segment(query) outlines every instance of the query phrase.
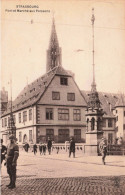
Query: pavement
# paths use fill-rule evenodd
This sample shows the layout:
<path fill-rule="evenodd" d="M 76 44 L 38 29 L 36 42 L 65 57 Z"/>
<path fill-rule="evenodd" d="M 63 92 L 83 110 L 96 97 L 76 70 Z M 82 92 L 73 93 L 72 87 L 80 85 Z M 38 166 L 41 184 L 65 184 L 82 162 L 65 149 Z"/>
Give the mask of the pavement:
<path fill-rule="evenodd" d="M 68 152 L 60 151 L 58 155 L 54 150 L 50 156 L 47 152 L 47 155 L 41 155 L 38 153 L 35 155 L 30 151 L 27 153 L 20 149 L 20 155 L 18 159 L 16 188 L 12 190 L 8 189 L 6 186 L 9 182 L 9 178 L 6 171 L 6 167 L 2 165 L 1 172 L 1 194 L 4 195 L 49 195 L 103 195 L 125 195 L 125 156 L 106 156 L 106 165 L 102 164 L 101 156 L 86 156 L 81 152 L 76 152 L 76 156 L 74 159 L 71 155 L 70 159 L 68 156 Z"/>

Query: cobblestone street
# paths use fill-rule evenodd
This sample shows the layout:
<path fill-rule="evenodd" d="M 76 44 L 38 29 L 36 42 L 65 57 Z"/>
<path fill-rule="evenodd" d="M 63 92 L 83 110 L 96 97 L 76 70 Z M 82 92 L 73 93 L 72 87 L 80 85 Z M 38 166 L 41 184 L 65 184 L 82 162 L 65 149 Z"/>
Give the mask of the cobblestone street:
<path fill-rule="evenodd" d="M 102 195 L 124 195 L 125 193 L 125 177 L 121 176 L 122 177 L 92 177 L 80 178 L 82 177 L 76 178 L 38 178 L 34 179 L 28 178 L 27 179 L 22 176 L 23 177 L 18 178 L 17 181 L 17 188 L 12 190 L 10 190 L 4 185 L 8 184 L 8 180 L 5 182 L 3 187 L 2 188 L 2 195 L 52 195 L 83 195 L 97 195 L 95 194 Z"/>
<path fill-rule="evenodd" d="M 41 156 L 37 153 L 35 157 L 32 152 L 26 153 L 22 151 L 18 160 L 17 173 L 17 177 L 16 188 L 12 190 L 8 189 L 6 186 L 9 182 L 8 176 L 6 172 L 6 167 L 2 166 L 2 184 L 1 191 L 2 195 L 36 195 L 95 195 L 125 195 L 125 165 L 124 156 L 107 156 L 106 161 L 106 165 L 102 165 L 101 157 L 96 157 L 84 156 L 79 153 L 76 154 L 76 158 L 69 158 L 67 153 L 57 154 L 53 152 L 52 155 Z"/>

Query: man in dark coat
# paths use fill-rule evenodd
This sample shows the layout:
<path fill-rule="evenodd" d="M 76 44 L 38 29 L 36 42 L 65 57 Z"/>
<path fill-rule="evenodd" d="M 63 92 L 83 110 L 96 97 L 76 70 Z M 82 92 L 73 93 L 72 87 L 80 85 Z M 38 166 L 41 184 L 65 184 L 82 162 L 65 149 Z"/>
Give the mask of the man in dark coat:
<path fill-rule="evenodd" d="M 70 157 L 72 152 L 73 152 L 73 156 L 75 159 L 75 142 L 73 138 L 70 139 L 69 153 L 69 157 Z"/>
<path fill-rule="evenodd" d="M 10 135 L 9 137 L 10 143 L 7 147 L 6 164 L 7 162 L 7 174 L 8 172 L 10 179 L 10 183 L 6 186 L 10 189 L 12 189 L 16 187 L 15 185 L 16 179 L 16 171 L 17 161 L 19 154 L 19 148 L 17 144 L 16 143 L 16 137 L 14 135 Z"/>
<path fill-rule="evenodd" d="M 41 142 L 39 146 L 40 156 L 43 152 L 43 144 Z"/>
<path fill-rule="evenodd" d="M 26 141 L 24 148 L 25 146 L 25 151 L 28 152 L 29 147 L 30 147 L 28 143 Z"/>
<path fill-rule="evenodd" d="M 99 150 L 102 156 L 102 161 L 105 166 L 105 160 L 107 152 L 107 146 L 106 141 L 103 137 L 101 141 L 99 144 Z"/>
<path fill-rule="evenodd" d="M 51 152 L 52 142 L 48 136 L 48 141 L 47 145 L 49 154 L 50 156 Z"/>
<path fill-rule="evenodd" d="M 44 142 L 43 147 L 43 153 L 45 156 L 46 152 L 46 144 Z"/>
<path fill-rule="evenodd" d="M 37 152 L 37 147 L 36 142 L 33 146 L 33 151 L 35 156 Z"/>

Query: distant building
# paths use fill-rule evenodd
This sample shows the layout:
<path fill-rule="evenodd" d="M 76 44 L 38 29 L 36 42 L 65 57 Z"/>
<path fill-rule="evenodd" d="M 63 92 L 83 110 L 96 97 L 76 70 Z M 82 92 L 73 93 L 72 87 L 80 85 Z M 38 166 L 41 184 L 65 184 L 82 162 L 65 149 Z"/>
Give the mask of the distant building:
<path fill-rule="evenodd" d="M 5 113 L 3 112 L 6 111 L 7 111 L 8 97 L 8 92 L 4 90 L 6 89 L 4 88 L 0 91 L 0 95 L 1 109 L 1 114 Z"/>
<path fill-rule="evenodd" d="M 49 47 L 47 51 L 47 57 L 46 74 L 38 78 L 33 82 L 25 87 L 22 91 L 12 103 L 12 109 L 14 118 L 14 122 L 16 126 L 16 135 L 19 145 L 26 142 L 37 142 L 46 141 L 50 137 L 52 141 L 63 143 L 68 140 L 72 136 L 74 137 L 76 142 L 85 142 L 86 138 L 86 127 L 87 129 L 86 112 L 88 99 L 90 92 L 85 91 L 81 91 L 77 85 L 74 79 L 74 74 L 70 71 L 65 70 L 62 66 L 62 56 L 57 37 L 54 20 L 53 19 L 52 30 L 50 40 Z M 103 119 L 103 127 L 104 137 L 111 143 L 115 142 L 118 133 L 121 132 L 121 136 L 125 135 L 125 104 L 120 104 L 121 96 L 117 94 L 103 93 L 99 91 L 99 98 L 104 112 Z M 8 128 L 10 120 L 10 104 L 2 115 L 2 126 L 1 135 L 5 143 L 8 138 Z M 122 116 L 123 117 L 122 124 L 121 121 Z"/>

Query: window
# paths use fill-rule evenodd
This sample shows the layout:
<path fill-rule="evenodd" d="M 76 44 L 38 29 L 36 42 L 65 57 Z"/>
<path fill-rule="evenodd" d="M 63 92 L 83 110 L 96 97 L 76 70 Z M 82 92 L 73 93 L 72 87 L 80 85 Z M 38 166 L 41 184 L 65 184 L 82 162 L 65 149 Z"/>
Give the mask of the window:
<path fill-rule="evenodd" d="M 46 119 L 49 120 L 53 120 L 53 109 L 51 108 L 46 108 Z"/>
<path fill-rule="evenodd" d="M 8 117 L 8 127 L 10 127 L 10 117 Z"/>
<path fill-rule="evenodd" d="M 24 111 L 23 114 L 23 122 L 27 121 L 27 111 Z"/>
<path fill-rule="evenodd" d="M 67 100 L 70 101 L 75 101 L 75 93 L 67 93 Z"/>
<path fill-rule="evenodd" d="M 7 118 L 3 119 L 5 120 L 5 128 L 7 125 Z"/>
<path fill-rule="evenodd" d="M 30 109 L 29 112 L 29 120 L 32 120 L 32 109 Z"/>
<path fill-rule="evenodd" d="M 32 141 L 32 130 L 29 130 L 29 141 Z"/>
<path fill-rule="evenodd" d="M 116 118 L 116 121 L 118 121 L 118 115 Z"/>
<path fill-rule="evenodd" d="M 123 124 L 123 130 L 125 130 L 125 124 Z"/>
<path fill-rule="evenodd" d="M 68 78 L 64 77 L 61 77 L 60 80 L 60 84 L 63 85 L 68 85 Z"/>
<path fill-rule="evenodd" d="M 64 143 L 65 141 L 69 141 L 69 129 L 59 129 L 58 132 L 58 142 L 60 143 Z"/>
<path fill-rule="evenodd" d="M 81 142 L 81 129 L 74 129 L 74 138 L 76 142 Z"/>
<path fill-rule="evenodd" d="M 80 121 L 81 119 L 81 110 L 79 109 L 74 109 L 73 112 L 73 117 L 74 121 Z"/>
<path fill-rule="evenodd" d="M 105 126 L 106 128 L 106 118 L 105 120 L 104 118 L 102 123 L 104 124 L 102 124 L 104 128 Z"/>
<path fill-rule="evenodd" d="M 21 113 L 19 113 L 18 117 L 19 115 L 19 123 L 21 123 Z"/>
<path fill-rule="evenodd" d="M 48 141 L 48 136 L 53 142 L 54 138 L 54 129 L 46 129 L 46 138 Z"/>
<path fill-rule="evenodd" d="M 93 117 L 91 120 L 91 130 L 94 130 L 95 128 L 95 119 Z"/>
<path fill-rule="evenodd" d="M 60 92 L 52 92 L 52 100 L 60 100 Z"/>
<path fill-rule="evenodd" d="M 125 110 L 124 112 L 124 118 L 125 116 Z"/>
<path fill-rule="evenodd" d="M 112 127 L 112 119 L 108 119 L 108 127 Z"/>
<path fill-rule="evenodd" d="M 113 135 L 114 134 L 110 133 L 108 135 L 108 143 L 111 144 L 113 143 Z"/>
<path fill-rule="evenodd" d="M 19 142 L 22 142 L 22 132 L 19 132 Z"/>
<path fill-rule="evenodd" d="M 69 109 L 58 109 L 58 119 L 61 120 L 69 120 Z"/>

